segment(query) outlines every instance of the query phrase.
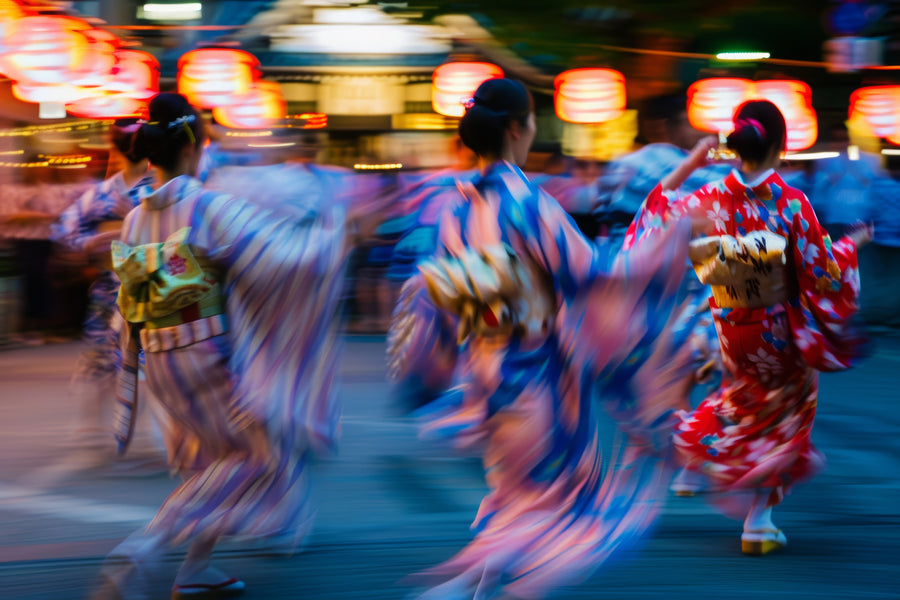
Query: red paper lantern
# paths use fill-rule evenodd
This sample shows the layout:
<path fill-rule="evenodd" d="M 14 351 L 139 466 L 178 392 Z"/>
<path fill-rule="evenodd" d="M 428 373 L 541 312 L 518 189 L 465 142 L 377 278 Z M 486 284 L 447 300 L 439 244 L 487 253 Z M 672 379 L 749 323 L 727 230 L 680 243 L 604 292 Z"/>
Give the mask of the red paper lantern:
<path fill-rule="evenodd" d="M 73 84 L 88 87 L 99 87 L 105 85 L 109 80 L 111 73 L 116 61 L 115 52 L 119 45 L 119 39 L 114 35 L 106 31 L 98 29 L 89 29 L 79 32 L 82 37 L 79 42 L 83 47 L 83 53 L 78 63 L 73 66 L 68 81 Z"/>
<path fill-rule="evenodd" d="M 77 19 L 55 16 L 37 16 L 20 18 L 7 24 L 7 34 L 4 42 L 8 49 L 3 55 L 0 70 L 12 79 L 29 85 L 56 84 L 69 83 L 72 71 L 83 61 L 87 49 L 86 38 L 81 32 L 91 28 L 88 24 Z"/>
<path fill-rule="evenodd" d="M 785 118 L 787 129 L 786 151 L 797 151 L 809 148 L 814 144 L 817 138 L 818 130 L 816 114 L 811 104 L 812 93 L 810 87 L 804 82 L 793 80 L 768 80 L 756 82 L 753 97 L 771 101 L 777 106 Z"/>
<path fill-rule="evenodd" d="M 751 92 L 754 83 L 750 80 L 734 78 L 715 78 L 697 81 L 687 89 L 688 103 L 687 114 L 689 122 L 693 127 L 702 131 L 715 132 L 730 132 L 733 128 L 733 118 L 736 108 L 747 99 Z"/>
<path fill-rule="evenodd" d="M 286 114 L 286 104 L 278 82 L 259 80 L 254 82 L 250 90 L 247 94 L 235 97 L 232 104 L 213 108 L 212 113 L 215 120 L 226 127 L 238 129 L 252 129 L 270 126 L 273 121 L 285 118 Z"/>
<path fill-rule="evenodd" d="M 703 131 L 728 133 L 733 130 L 733 119 L 735 111 L 743 102 L 753 99 L 767 99 L 774 103 L 785 117 L 787 128 L 786 149 L 791 152 L 808 148 L 814 144 L 818 134 L 816 114 L 811 104 L 811 89 L 804 82 L 793 80 L 771 80 L 755 82 L 746 79 L 728 78 L 698 80 L 688 90 L 688 119 L 692 126 Z"/>
<path fill-rule="evenodd" d="M 111 78 L 103 88 L 110 92 L 122 93 L 133 98 L 148 99 L 158 93 L 159 89 L 160 66 L 158 60 L 152 55 L 146 52 L 128 49 L 120 49 L 115 52 L 116 62 L 111 71 Z"/>
<path fill-rule="evenodd" d="M 885 85 L 859 88 L 851 94 L 850 101 L 849 116 L 850 120 L 858 119 L 863 120 L 877 137 L 887 138 L 894 143 L 893 139 L 900 138 L 900 85 Z"/>
<path fill-rule="evenodd" d="M 260 63 L 251 53 L 242 50 L 222 48 L 205 48 L 191 51 L 183 55 L 178 62 L 177 91 L 185 96 L 195 107 L 212 108 L 230 105 L 235 97 L 246 95 L 250 90 Z"/>
<path fill-rule="evenodd" d="M 626 102 L 625 77 L 619 72 L 611 69 L 591 68 L 581 68 L 566 71 L 558 75 L 554 81 L 554 103 L 557 116 L 562 120 L 573 123 L 600 123 L 612 120 L 625 113 Z"/>
<path fill-rule="evenodd" d="M 465 113 L 464 101 L 472 97 L 479 86 L 486 80 L 503 77 L 503 70 L 498 66 L 490 63 L 478 62 L 450 62 L 436 68 L 433 74 L 432 95 L 432 104 L 434 111 L 445 116 L 460 117 Z"/>

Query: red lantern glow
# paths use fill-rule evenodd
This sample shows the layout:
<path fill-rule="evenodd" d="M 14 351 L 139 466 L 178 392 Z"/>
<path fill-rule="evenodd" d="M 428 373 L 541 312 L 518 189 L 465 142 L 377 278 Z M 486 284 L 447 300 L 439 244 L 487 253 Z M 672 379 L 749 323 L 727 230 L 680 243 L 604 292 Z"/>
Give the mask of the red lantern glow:
<path fill-rule="evenodd" d="M 615 119 L 624 113 L 626 105 L 625 77 L 619 72 L 611 69 L 584 68 L 565 71 L 557 76 L 554 81 L 554 103 L 557 116 L 564 121 L 575 123 L 601 123 Z"/>
<path fill-rule="evenodd" d="M 229 128 L 244 129 L 262 128 L 270 125 L 272 121 L 285 118 L 286 114 L 286 104 L 278 82 L 258 80 L 253 85 L 247 94 L 234 98 L 233 104 L 213 108 L 213 118 L 219 123 Z"/>
<path fill-rule="evenodd" d="M 771 80 L 755 82 L 743 79 L 722 78 L 696 81 L 688 90 L 688 119 L 692 126 L 703 131 L 718 132 L 730 132 L 733 128 L 733 117 L 736 110 L 743 102 L 753 99 L 767 99 L 774 103 L 785 117 L 787 128 L 786 150 L 791 151 L 806 149 L 814 144 L 818 134 L 816 114 L 811 104 L 811 89 L 804 82 L 792 80 Z"/>
<path fill-rule="evenodd" d="M 733 130 L 733 118 L 736 108 L 747 99 L 754 82 L 745 79 L 731 78 L 717 78 L 697 81 L 688 88 L 688 105 L 687 114 L 689 122 L 693 127 L 702 131 L 717 132 L 727 132 Z"/>
<path fill-rule="evenodd" d="M 46 102 L 65 103 L 74 102 L 98 94 L 96 90 L 68 84 L 44 85 L 32 85 L 28 83 L 15 82 L 11 89 L 13 95 L 23 102 L 38 103 Z"/>
<path fill-rule="evenodd" d="M 110 80 L 104 87 L 107 91 L 121 93 L 133 98 L 147 99 L 159 92 L 160 64 L 154 56 L 146 52 L 127 49 L 120 49 L 115 52 L 116 65 L 112 67 Z"/>
<path fill-rule="evenodd" d="M 232 104 L 235 97 L 245 95 L 249 93 L 260 63 L 252 54 L 241 50 L 222 48 L 207 48 L 190 51 L 181 57 L 178 64 L 177 86 L 178 92 L 185 96 L 193 105 L 204 108 L 214 108 Z"/>
<path fill-rule="evenodd" d="M 37 84 L 61 84 L 70 82 L 70 75 L 74 68 L 83 61 L 86 50 L 85 37 L 80 32 L 91 28 L 86 23 L 73 18 L 54 16 L 37 16 L 20 18 L 7 24 L 7 35 L 4 42 L 9 49 L 2 56 L 0 70 L 14 80 L 32 85 Z"/>
<path fill-rule="evenodd" d="M 148 114 L 147 100 L 132 98 L 122 94 L 105 94 L 86 98 L 65 105 L 67 112 L 72 116 L 83 118 L 104 119 L 111 119 L 129 117 L 147 118 Z"/>
<path fill-rule="evenodd" d="M 486 80 L 503 77 L 503 70 L 495 64 L 479 62 L 453 62 L 444 64 L 435 69 L 433 74 L 432 93 L 432 104 L 434 111 L 445 116 L 460 117 L 466 112 L 462 102 L 472 97 L 479 86 Z"/>
<path fill-rule="evenodd" d="M 298 115 L 294 115 L 294 119 L 303 119 L 305 121 L 301 128 L 306 129 L 321 129 L 326 127 L 328 121 L 327 114 L 323 113 L 303 113 Z"/>
<path fill-rule="evenodd" d="M 116 36 L 103 30 L 95 29 L 80 31 L 82 38 L 79 42 L 83 47 L 83 54 L 81 60 L 73 66 L 68 81 L 75 85 L 90 87 L 97 87 L 102 86 L 108 82 L 113 67 L 116 61 L 115 52 L 120 42 Z"/>
<path fill-rule="evenodd" d="M 900 91 L 900 85 L 886 85 L 860 88 L 851 93 L 849 115 L 850 120 L 858 119 L 863 120 L 877 137 L 887 138 L 893 143 L 897 143 L 893 139 L 900 139 Z"/>

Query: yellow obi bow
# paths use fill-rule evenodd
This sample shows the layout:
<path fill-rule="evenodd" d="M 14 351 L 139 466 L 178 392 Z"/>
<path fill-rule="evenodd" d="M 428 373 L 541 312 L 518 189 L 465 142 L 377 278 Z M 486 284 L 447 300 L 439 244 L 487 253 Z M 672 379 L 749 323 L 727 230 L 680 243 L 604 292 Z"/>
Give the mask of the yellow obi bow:
<path fill-rule="evenodd" d="M 130 323 L 141 323 L 166 316 L 195 303 L 207 293 L 216 282 L 204 272 L 185 240 L 191 228 L 182 228 L 168 237 L 165 242 L 145 244 L 133 247 L 115 240 L 111 246 L 113 267 L 121 282 L 117 302 L 124 318 Z"/>
<path fill-rule="evenodd" d="M 693 240 L 690 245 L 689 256 L 700 281 L 711 287 L 713 296 L 719 308 L 758 308 L 785 302 L 790 296 L 791 280 L 787 241 L 784 237 L 768 231 L 754 231 L 742 237 L 734 237 L 727 235 L 706 237 Z"/>

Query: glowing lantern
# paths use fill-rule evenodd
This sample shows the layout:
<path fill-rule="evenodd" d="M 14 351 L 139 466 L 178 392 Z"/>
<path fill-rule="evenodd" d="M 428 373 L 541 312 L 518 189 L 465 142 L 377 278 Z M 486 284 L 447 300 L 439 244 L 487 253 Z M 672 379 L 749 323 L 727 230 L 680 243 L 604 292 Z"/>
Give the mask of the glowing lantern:
<path fill-rule="evenodd" d="M 328 122 L 327 114 L 323 113 L 303 113 L 298 115 L 294 115 L 294 119 L 304 119 L 304 124 L 300 127 L 303 129 L 321 129 L 326 127 Z"/>
<path fill-rule="evenodd" d="M 808 148 L 814 144 L 818 134 L 816 114 L 811 104 L 811 91 L 807 83 L 791 80 L 771 80 L 755 82 L 749 80 L 732 78 L 698 80 L 688 90 L 688 119 L 692 126 L 703 131 L 718 132 L 731 132 L 735 110 L 744 102 L 753 99 L 765 99 L 774 103 L 784 115 L 787 127 L 786 149 L 791 152 Z"/>
<path fill-rule="evenodd" d="M 83 46 L 83 54 L 81 60 L 73 67 L 68 80 L 72 84 L 91 87 L 101 86 L 107 83 L 112 69 L 116 62 L 115 51 L 119 44 L 119 39 L 114 35 L 101 29 L 90 29 L 79 32 L 83 38 L 79 41 Z"/>
<path fill-rule="evenodd" d="M 213 108 L 232 104 L 235 97 L 246 95 L 250 90 L 260 63 L 252 54 L 241 50 L 221 48 L 208 48 L 190 51 L 182 56 L 178 63 L 177 88 L 193 105 L 204 108 Z"/>
<path fill-rule="evenodd" d="M 816 141 L 818 132 L 816 115 L 811 105 L 811 89 L 806 83 L 794 80 L 769 80 L 756 82 L 754 98 L 766 99 L 774 103 L 782 113 L 785 119 L 787 127 L 786 150 L 791 151 L 797 151 L 811 147 Z"/>
<path fill-rule="evenodd" d="M 444 64 L 435 69 L 433 74 L 432 95 L 432 104 L 434 111 L 445 116 L 460 117 L 465 113 L 464 101 L 472 97 L 479 86 L 486 80 L 503 77 L 503 70 L 494 64 L 479 62 L 453 62 Z"/>
<path fill-rule="evenodd" d="M 564 121 L 575 123 L 600 123 L 613 120 L 624 114 L 626 106 L 625 77 L 619 72 L 610 69 L 585 68 L 565 71 L 557 76 L 554 81 L 554 102 L 557 116 Z"/>
<path fill-rule="evenodd" d="M 83 59 L 86 50 L 85 37 L 79 32 L 90 28 L 87 24 L 79 20 L 66 17 L 38 16 L 21 18 L 7 24 L 7 35 L 4 42 L 8 48 L 2 57 L 2 71 L 12 79 L 31 84 L 59 84 L 69 82 L 71 72 Z"/>
<path fill-rule="evenodd" d="M 123 93 L 132 98 L 148 99 L 159 91 L 160 66 L 158 61 L 153 55 L 142 51 L 126 49 L 120 49 L 115 52 L 116 63 L 111 70 L 111 78 L 104 87 L 106 91 Z"/>
<path fill-rule="evenodd" d="M 81 118 L 110 119 L 128 117 L 139 117 L 146 118 L 148 114 L 148 108 L 146 100 L 129 97 L 123 94 L 106 94 L 85 98 L 66 105 L 66 110 L 70 115 Z"/>
<path fill-rule="evenodd" d="M 687 114 L 689 122 L 693 127 L 702 131 L 717 132 L 730 132 L 733 128 L 733 118 L 736 108 L 747 99 L 753 86 L 753 82 L 745 79 L 729 78 L 717 78 L 697 81 L 688 88 L 688 103 Z"/>
<path fill-rule="evenodd" d="M 247 94 L 239 97 L 235 97 L 232 105 L 215 107 L 212 112 L 215 120 L 226 127 L 239 129 L 244 128 L 248 129 L 266 127 L 271 121 L 286 118 L 286 104 L 278 82 L 258 80 L 253 85 Z"/>
<path fill-rule="evenodd" d="M 863 120 L 875 136 L 888 139 L 893 143 L 897 143 L 894 139 L 900 139 L 900 127 L 897 122 L 900 118 L 900 85 L 885 85 L 859 88 L 852 93 L 850 99 L 849 120 Z"/>

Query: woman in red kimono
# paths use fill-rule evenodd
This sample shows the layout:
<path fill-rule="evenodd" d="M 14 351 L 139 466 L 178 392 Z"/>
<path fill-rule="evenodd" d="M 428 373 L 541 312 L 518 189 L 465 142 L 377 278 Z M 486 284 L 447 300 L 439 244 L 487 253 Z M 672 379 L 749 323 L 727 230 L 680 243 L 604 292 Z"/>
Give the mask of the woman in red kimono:
<path fill-rule="evenodd" d="M 684 198 L 675 191 L 692 170 L 705 164 L 715 139 L 704 140 L 648 197 L 628 231 L 624 244 L 626 249 L 675 217 L 690 216 L 693 230 L 690 257 L 701 281 L 711 287 L 710 300 L 725 369 L 721 386 L 692 411 L 683 413 L 675 431 L 675 446 L 686 467 L 708 477 L 714 490 L 732 493 L 715 496 L 721 507 L 739 508 L 745 517 L 741 551 L 761 555 L 786 544 L 786 537 L 772 522 L 771 512 L 792 485 L 819 472 L 825 459 L 810 441 L 817 397 L 818 371 L 846 370 L 861 353 L 863 341 L 853 323 L 859 290 L 857 248 L 871 239 L 871 226 L 859 226 L 834 243 L 819 223 L 808 199 L 798 190 L 787 186 L 774 169 L 785 147 L 786 127 L 783 116 L 772 102 L 754 99 L 739 107 L 727 145 L 741 160 L 740 169 Z"/>

